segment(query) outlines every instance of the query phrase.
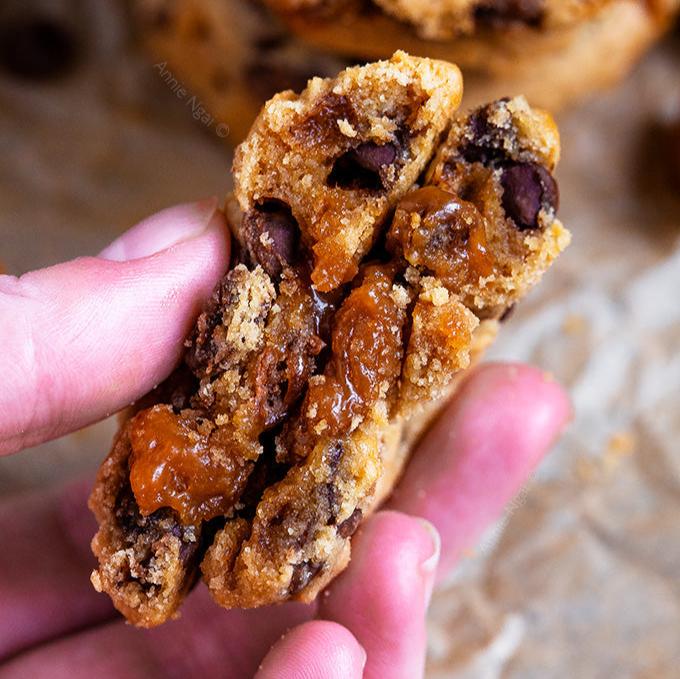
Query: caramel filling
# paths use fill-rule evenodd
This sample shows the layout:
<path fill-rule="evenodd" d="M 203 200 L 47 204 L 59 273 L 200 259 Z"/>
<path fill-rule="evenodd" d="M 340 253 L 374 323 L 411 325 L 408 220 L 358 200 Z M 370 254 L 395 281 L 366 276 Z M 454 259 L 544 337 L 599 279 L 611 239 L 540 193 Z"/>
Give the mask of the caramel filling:
<path fill-rule="evenodd" d="M 279 440 L 279 463 L 305 458 L 321 437 L 343 438 L 396 383 L 401 373 L 404 351 L 405 300 L 394 299 L 394 277 L 409 264 L 430 272 L 450 286 L 491 273 L 494 261 L 487 248 L 484 219 L 475 206 L 442 189 L 430 186 L 410 192 L 399 204 L 388 237 L 387 246 L 396 256 L 392 263 L 363 267 L 360 281 L 335 313 L 311 288 L 302 289 L 297 283 L 281 281 L 280 312 L 270 329 L 271 339 L 254 360 L 248 377 L 254 382 L 252 406 L 241 405 L 232 413 L 226 427 L 217 427 L 188 410 L 176 416 L 168 406 L 157 406 L 136 416 L 131 432 L 130 482 L 142 515 L 148 515 L 164 506 L 175 510 L 183 523 L 196 523 L 233 512 L 243 493 L 257 457 L 254 452 L 259 434 L 281 423 L 305 392 L 299 415 L 287 423 Z M 324 370 L 314 378 L 314 357 L 323 350 L 322 318 L 330 319 L 330 350 Z M 442 310 L 430 331 L 441 337 L 458 337 L 457 323 Z M 242 446 L 234 430 L 253 438 L 253 446 Z M 276 264 L 285 268 L 287 257 L 277 257 Z"/>
<path fill-rule="evenodd" d="M 254 507 L 260 496 L 251 498 L 259 473 L 273 461 L 283 467 L 306 458 L 321 439 L 341 442 L 365 418 L 376 403 L 396 392 L 404 363 L 407 308 L 410 304 L 410 341 L 419 357 L 434 358 L 443 366 L 470 340 L 467 320 L 460 313 L 459 291 L 502 270 L 508 257 L 521 256 L 526 230 L 539 228 L 540 211 L 555 209 L 557 187 L 548 170 L 534 163 L 510 161 L 480 143 L 467 149 L 471 157 L 448 163 L 430 180 L 437 184 L 413 190 L 399 202 L 379 257 L 388 255 L 391 262 L 361 266 L 352 290 L 324 296 L 324 286 L 311 286 L 309 252 L 303 252 L 298 225 L 289 207 L 281 201 L 266 200 L 243 221 L 249 264 L 262 266 L 277 289 L 276 313 L 269 315 L 258 352 L 228 364 L 228 355 L 218 354 L 225 315 L 239 296 L 227 287 L 208 317 L 212 323 L 194 342 L 197 365 L 189 364 L 202 385 L 191 401 L 193 409 L 176 413 L 168 406 L 156 406 L 137 415 L 131 429 L 130 483 L 141 512 L 146 516 L 165 506 L 175 510 L 183 523 L 196 523 Z M 353 186 L 353 182 L 362 180 L 368 190 L 382 181 L 382 169 L 394 161 L 398 150 L 390 146 L 360 145 L 337 160 L 328 178 L 332 184 Z M 436 279 L 455 296 L 421 308 L 416 300 L 419 291 L 395 286 L 395 280 L 408 279 L 408 266 Z M 235 388 L 219 393 L 220 379 L 236 366 L 244 372 Z M 476 121 L 481 140 L 491 138 L 484 121 Z M 342 253 L 328 250 L 329 266 L 342 261 Z M 321 133 L 315 127 L 304 132 L 313 137 Z M 200 400 L 205 390 L 211 400 Z M 258 470 L 248 484 L 257 461 Z"/>
<path fill-rule="evenodd" d="M 372 267 L 366 270 L 363 283 L 351 292 L 335 318 L 332 334 L 332 357 L 324 376 L 310 384 L 303 412 L 307 413 L 313 428 L 320 434 L 336 436 L 349 431 L 354 417 L 365 415 L 370 406 L 379 399 L 399 375 L 403 351 L 401 333 L 405 314 L 397 304 L 391 294 L 394 273 L 389 265 Z"/>
<path fill-rule="evenodd" d="M 416 267 L 424 268 L 438 278 L 448 287 L 453 288 L 493 273 L 494 259 L 488 248 L 484 218 L 475 205 L 460 198 L 454 194 L 434 186 L 427 186 L 416 190 L 404 197 L 397 208 L 392 226 L 388 235 L 388 247 L 394 251 L 401 252 L 408 263 Z"/>
<path fill-rule="evenodd" d="M 169 507 L 175 510 L 184 524 L 196 524 L 215 516 L 228 514 L 243 491 L 253 463 L 229 455 L 229 451 L 210 440 L 211 428 L 201 417 L 175 416 L 170 406 L 156 406 L 138 414 L 134 419 L 131 431 L 130 483 L 141 514 L 148 515 L 163 507 Z"/>

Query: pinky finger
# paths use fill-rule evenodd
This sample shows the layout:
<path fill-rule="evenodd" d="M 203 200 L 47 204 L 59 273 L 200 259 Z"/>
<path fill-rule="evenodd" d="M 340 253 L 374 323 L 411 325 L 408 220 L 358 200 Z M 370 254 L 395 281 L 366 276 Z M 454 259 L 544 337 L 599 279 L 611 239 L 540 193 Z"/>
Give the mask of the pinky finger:
<path fill-rule="evenodd" d="M 320 677 L 327 679 L 361 679 L 366 661 L 366 652 L 348 629 L 337 623 L 325 621 L 311 621 L 294 628 L 280 639 L 270 650 L 261 665 L 255 679 L 316 679 Z"/>

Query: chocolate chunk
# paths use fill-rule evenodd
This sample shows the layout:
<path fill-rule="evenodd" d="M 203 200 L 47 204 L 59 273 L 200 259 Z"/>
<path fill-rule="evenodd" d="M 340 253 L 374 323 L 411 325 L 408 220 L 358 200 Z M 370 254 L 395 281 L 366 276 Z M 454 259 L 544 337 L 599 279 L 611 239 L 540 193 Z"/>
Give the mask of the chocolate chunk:
<path fill-rule="evenodd" d="M 27 79 L 38 80 L 45 80 L 67 74 L 76 64 L 79 51 L 78 41 L 73 29 L 54 19 L 28 15 L 7 19 L 0 24 L 0 66 L 12 75 Z"/>
<path fill-rule="evenodd" d="M 244 217 L 242 232 L 249 253 L 254 262 L 259 263 L 270 277 L 277 278 L 285 266 L 290 266 L 295 263 L 300 233 L 298 224 L 293 216 L 289 206 L 279 200 L 267 200 Z"/>
<path fill-rule="evenodd" d="M 396 158 L 397 152 L 396 146 L 391 143 L 383 145 L 378 145 L 373 142 L 367 142 L 354 149 L 353 153 L 357 163 L 363 168 L 369 171 L 378 173 L 382 167 L 393 163 Z"/>
<path fill-rule="evenodd" d="M 316 564 L 306 561 L 294 566 L 289 589 L 291 596 L 301 591 L 322 568 L 322 564 Z"/>
<path fill-rule="evenodd" d="M 222 357 L 218 353 L 218 349 L 215 339 L 215 332 L 221 325 L 223 321 L 223 311 L 229 304 L 237 299 L 237 288 L 239 284 L 239 277 L 238 270 L 232 270 L 223 278 L 211 297 L 203 313 L 199 316 L 189 348 L 185 356 L 185 363 L 198 379 L 202 379 L 212 374 L 219 364 Z"/>
<path fill-rule="evenodd" d="M 357 508 L 347 519 L 338 525 L 337 530 L 338 535 L 343 538 L 348 538 L 354 534 L 361 522 L 363 517 L 363 513 L 361 509 Z"/>
<path fill-rule="evenodd" d="M 475 9 L 475 19 L 482 24 L 501 27 L 511 23 L 520 23 L 534 27 L 540 26 L 544 16 L 544 10 L 545 0 L 482 0 Z"/>
<path fill-rule="evenodd" d="M 160 509 L 147 516 L 142 515 L 136 502 L 130 484 L 126 483 L 119 491 L 115 504 L 115 513 L 118 524 L 123 532 L 123 538 L 127 546 L 134 546 L 141 562 L 149 559 L 153 556 L 154 544 L 167 533 L 181 540 L 180 551 L 180 559 L 184 565 L 189 564 L 196 553 L 199 546 L 197 542 L 185 541 L 185 535 L 183 527 L 179 524 L 177 515 L 172 510 L 165 508 Z"/>
<path fill-rule="evenodd" d="M 384 189 L 384 168 L 394 163 L 397 156 L 397 145 L 393 143 L 379 145 L 374 142 L 366 142 L 348 151 L 336 159 L 328 179 L 329 186 L 355 190 L 360 189 L 372 191 Z"/>
<path fill-rule="evenodd" d="M 502 202 L 507 215 L 512 218 L 520 231 L 538 228 L 538 217 L 541 209 L 554 209 L 558 207 L 559 197 L 557 184 L 547 169 L 537 163 L 521 163 L 511 165 L 503 169 L 501 181 L 504 190 Z"/>
<path fill-rule="evenodd" d="M 468 142 L 463 147 L 460 152 L 464 160 L 468 162 L 479 162 L 486 166 L 492 166 L 507 160 L 507 155 L 503 141 L 503 131 L 489 122 L 490 106 L 481 107 L 470 116 L 467 127 L 467 134 Z"/>
<path fill-rule="evenodd" d="M 473 142 L 479 142 L 485 135 L 489 134 L 490 128 L 488 117 L 488 107 L 484 106 L 474 111 L 470 116 L 468 122 L 468 129 Z"/>

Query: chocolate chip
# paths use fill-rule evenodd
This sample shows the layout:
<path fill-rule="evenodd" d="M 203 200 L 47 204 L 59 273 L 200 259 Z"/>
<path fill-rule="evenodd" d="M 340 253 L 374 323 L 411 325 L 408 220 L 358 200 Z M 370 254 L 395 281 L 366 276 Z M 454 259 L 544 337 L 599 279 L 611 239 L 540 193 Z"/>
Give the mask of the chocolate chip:
<path fill-rule="evenodd" d="M 337 532 L 340 537 L 345 539 L 348 538 L 354 534 L 361 522 L 363 517 L 363 513 L 361 509 L 357 508 L 347 519 L 338 525 Z"/>
<path fill-rule="evenodd" d="M 281 201 L 275 200 L 268 200 L 249 212 L 244 218 L 242 232 L 249 254 L 254 261 L 260 264 L 270 277 L 278 277 L 285 266 L 291 266 L 296 260 L 300 233 L 298 224 L 292 214 L 290 207 Z"/>
<path fill-rule="evenodd" d="M 479 141 L 486 135 L 489 133 L 490 129 L 488 118 L 488 107 L 481 107 L 471 114 L 468 121 L 468 129 L 473 141 Z"/>
<path fill-rule="evenodd" d="M 27 79 L 44 80 L 64 75 L 74 67 L 79 52 L 77 39 L 72 29 L 53 19 L 34 16 L 23 16 L 10 19 L 0 24 L 0 66 L 12 75 Z"/>
<path fill-rule="evenodd" d="M 491 124 L 489 120 L 489 116 L 492 104 L 479 108 L 470 115 L 467 125 L 467 132 L 466 136 L 468 140 L 461 150 L 461 155 L 466 162 L 479 162 L 486 166 L 492 166 L 508 159 L 503 142 L 503 131 Z M 505 98 L 499 101 L 507 101 Z"/>
<path fill-rule="evenodd" d="M 398 152 L 397 145 L 393 143 L 379 145 L 374 142 L 364 142 L 356 148 L 348 151 L 335 160 L 332 170 L 328 177 L 329 186 L 355 190 L 360 189 L 374 191 L 384 189 L 384 168 L 394 163 Z"/>
<path fill-rule="evenodd" d="M 474 11 L 475 18 L 478 22 L 483 24 L 502 27 L 510 23 L 520 23 L 534 27 L 539 26 L 543 20 L 545 0 L 482 0 Z"/>
<path fill-rule="evenodd" d="M 507 215 L 512 218 L 520 231 L 538 228 L 538 217 L 541 209 L 556 209 L 559 201 L 558 187 L 554 179 L 545 167 L 535 163 L 519 163 L 505 167 L 502 172 L 501 183 L 504 189 L 502 203 Z"/>
<path fill-rule="evenodd" d="M 294 566 L 289 589 L 290 594 L 293 595 L 299 592 L 307 586 L 311 580 L 322 568 L 322 564 L 315 564 L 309 561 L 306 561 Z"/>
<path fill-rule="evenodd" d="M 193 558 L 197 551 L 199 546 L 197 542 L 186 542 L 182 539 L 180 547 L 179 558 L 182 564 L 187 565 Z"/>
<path fill-rule="evenodd" d="M 379 172 L 382 167 L 392 164 L 396 160 L 397 151 L 396 146 L 391 143 L 383 145 L 378 145 L 373 142 L 366 142 L 357 147 L 353 152 L 359 165 L 365 169 L 374 172 Z"/>

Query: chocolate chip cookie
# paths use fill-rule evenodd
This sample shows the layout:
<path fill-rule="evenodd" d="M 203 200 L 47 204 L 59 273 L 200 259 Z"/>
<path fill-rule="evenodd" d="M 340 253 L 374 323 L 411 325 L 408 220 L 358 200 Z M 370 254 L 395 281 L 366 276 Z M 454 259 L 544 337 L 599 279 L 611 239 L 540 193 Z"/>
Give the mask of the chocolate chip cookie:
<path fill-rule="evenodd" d="M 375 6 L 386 15 L 410 26 L 420 37 L 430 40 L 443 40 L 463 35 L 468 35 L 490 27 L 524 26 L 533 28 L 550 29 L 573 25 L 587 18 L 611 0 L 374 0 Z M 357 14 L 369 14 L 373 10 L 362 3 L 339 0 L 331 2 L 324 0 L 267 0 L 271 6 L 284 13 L 305 13 L 313 20 L 320 17 L 331 21 L 343 15 L 348 8 Z"/>
<path fill-rule="evenodd" d="M 100 526 L 92 545 L 100 565 L 91 578 L 97 590 L 108 592 L 117 608 L 135 625 L 154 626 L 173 616 L 188 591 L 201 576 L 216 602 L 225 607 L 254 607 L 287 600 L 310 601 L 349 562 L 351 535 L 394 486 L 414 441 L 468 367 L 493 338 L 500 318 L 541 276 L 570 239 L 555 215 L 560 195 L 552 173 L 559 156 L 559 137 L 552 119 L 520 98 L 500 100 L 456 116 L 461 93 L 461 74 L 453 65 L 398 53 L 389 60 L 348 69 L 333 79 L 313 79 L 303 94 L 281 93 L 267 103 L 234 160 L 235 192 L 226 205 L 235 241 L 235 260 L 196 323 L 181 367 L 131 412 L 100 471 L 90 502 Z"/>
<path fill-rule="evenodd" d="M 637 60 L 667 29 L 680 5 L 680 0 L 622 0 L 553 2 L 546 0 L 451 0 L 447 2 L 398 0 L 335 0 L 331 3 L 324 0 L 266 0 L 300 38 L 314 46 L 353 58 L 384 58 L 398 48 L 415 54 L 452 61 L 463 69 L 472 101 L 480 101 L 487 97 L 523 93 L 533 103 L 553 109 L 570 103 L 623 77 Z"/>

